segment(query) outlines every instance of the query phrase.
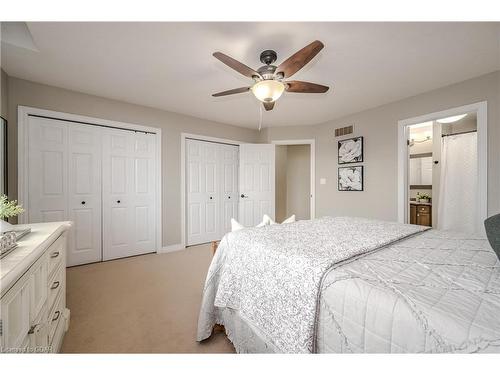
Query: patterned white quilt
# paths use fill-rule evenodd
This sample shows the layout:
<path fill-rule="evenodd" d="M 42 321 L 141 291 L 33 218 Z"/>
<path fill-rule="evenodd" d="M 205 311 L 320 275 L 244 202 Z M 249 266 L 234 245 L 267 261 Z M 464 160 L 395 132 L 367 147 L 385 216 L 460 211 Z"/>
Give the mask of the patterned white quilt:
<path fill-rule="evenodd" d="M 304 221 L 283 225 L 274 225 L 261 228 L 250 228 L 227 234 L 221 242 L 209 270 L 205 286 L 198 328 L 198 340 L 202 340 L 210 336 L 211 326 L 216 322 L 216 308 L 229 308 L 237 311 L 246 322 L 258 328 L 278 351 L 285 353 L 306 353 L 316 351 L 315 341 L 315 332 L 318 303 L 323 277 L 330 268 L 354 257 L 366 254 L 425 230 L 424 227 L 356 218 L 339 217 L 335 218 L 327 217 L 321 219 Z"/>

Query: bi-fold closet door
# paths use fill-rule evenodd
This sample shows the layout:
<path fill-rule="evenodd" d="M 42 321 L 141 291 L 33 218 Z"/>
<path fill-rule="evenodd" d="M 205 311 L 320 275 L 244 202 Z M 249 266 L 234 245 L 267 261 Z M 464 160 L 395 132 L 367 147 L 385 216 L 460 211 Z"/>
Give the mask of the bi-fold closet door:
<path fill-rule="evenodd" d="M 70 235 L 67 261 L 69 266 L 106 260 L 155 251 L 155 139 L 152 135 L 79 124 L 73 122 L 30 116 L 28 127 L 28 193 L 27 222 L 45 222 L 70 220 L 75 223 Z"/>
<path fill-rule="evenodd" d="M 238 177 L 239 147 L 235 145 L 224 144 L 190 139 L 186 139 L 186 185 L 187 245 L 193 245 L 208 242 L 222 238 L 224 234 L 231 230 L 230 219 L 238 217 Z"/>

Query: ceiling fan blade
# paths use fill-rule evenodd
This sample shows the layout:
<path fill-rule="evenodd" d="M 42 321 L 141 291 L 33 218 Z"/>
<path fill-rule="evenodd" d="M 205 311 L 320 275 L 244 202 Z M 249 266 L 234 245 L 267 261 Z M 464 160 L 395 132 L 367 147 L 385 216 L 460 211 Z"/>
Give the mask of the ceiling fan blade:
<path fill-rule="evenodd" d="M 260 74 L 254 70 L 240 62 L 236 60 L 231 57 L 220 52 L 214 52 L 213 56 L 228 66 L 245 76 L 250 78 L 257 77 L 262 78 Z"/>
<path fill-rule="evenodd" d="M 287 92 L 306 93 L 324 93 L 328 91 L 330 87 L 322 85 L 308 82 L 300 81 L 286 81 L 285 84 L 286 90 Z"/>
<path fill-rule="evenodd" d="M 263 102 L 263 105 L 266 111 L 269 111 L 273 109 L 274 107 L 275 102 Z"/>
<path fill-rule="evenodd" d="M 250 90 L 250 87 L 242 87 L 240 88 L 239 88 L 228 90 L 221 92 L 219 92 L 211 95 L 214 97 L 217 97 L 229 95 L 246 92 Z"/>
<path fill-rule="evenodd" d="M 284 78 L 288 78 L 294 74 L 303 67 L 317 55 L 321 50 L 324 46 L 322 42 L 316 40 L 300 50 L 286 60 L 280 64 L 276 70 L 276 74 L 282 73 Z"/>

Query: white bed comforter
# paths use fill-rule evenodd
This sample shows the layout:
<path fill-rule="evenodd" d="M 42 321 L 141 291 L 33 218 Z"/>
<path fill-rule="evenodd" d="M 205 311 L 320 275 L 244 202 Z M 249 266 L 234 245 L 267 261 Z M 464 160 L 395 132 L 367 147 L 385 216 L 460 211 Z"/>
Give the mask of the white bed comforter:
<path fill-rule="evenodd" d="M 473 235 L 443 231 L 430 230 L 382 248 L 378 251 L 334 267 L 327 273 L 322 283 L 315 335 L 317 352 L 351 353 L 382 352 L 386 353 L 459 352 L 463 353 L 482 352 L 500 352 L 500 262 L 486 239 Z"/>
<path fill-rule="evenodd" d="M 200 313 L 198 329 L 198 340 L 203 340 L 211 335 L 211 327 L 215 322 L 216 308 L 229 308 L 237 311 L 243 319 L 260 330 L 277 351 L 285 353 L 306 353 L 316 351 L 315 341 L 317 309 L 323 277 L 330 268 L 354 257 L 366 254 L 425 230 L 424 227 L 356 218 L 339 217 L 335 218 L 328 217 L 317 220 L 304 221 L 283 225 L 274 225 L 261 228 L 251 228 L 228 234 L 222 240 L 208 272 Z"/>

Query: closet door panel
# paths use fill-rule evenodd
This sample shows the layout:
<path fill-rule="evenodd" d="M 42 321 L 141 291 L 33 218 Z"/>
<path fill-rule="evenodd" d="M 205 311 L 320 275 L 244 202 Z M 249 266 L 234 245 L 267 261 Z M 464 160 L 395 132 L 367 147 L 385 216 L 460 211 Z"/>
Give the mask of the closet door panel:
<path fill-rule="evenodd" d="M 155 199 L 156 195 L 155 188 L 156 169 L 155 158 L 156 152 L 155 141 L 155 137 L 150 134 L 134 133 L 133 176 L 134 181 L 132 187 L 132 198 L 134 206 L 134 231 L 133 246 L 137 253 L 146 253 L 156 251 L 156 247 L 155 214 L 156 210 Z"/>
<path fill-rule="evenodd" d="M 221 161 L 221 193 L 220 197 L 221 205 L 221 211 L 220 226 L 221 230 L 220 237 L 222 238 L 226 233 L 231 231 L 231 218 L 238 219 L 238 168 L 239 160 L 238 156 L 240 147 L 231 145 L 220 145 Z"/>
<path fill-rule="evenodd" d="M 220 165 L 219 156 L 220 144 L 214 143 L 204 142 L 204 164 L 202 180 L 205 182 L 205 187 L 204 191 L 205 195 L 205 217 L 203 221 L 205 228 L 205 233 L 207 237 L 207 242 L 219 239 L 219 224 L 220 218 L 219 196 L 220 182 L 219 177 Z"/>
<path fill-rule="evenodd" d="M 156 232 L 155 228 L 156 192 L 156 158 L 155 137 L 150 134 L 141 134 L 129 131 L 113 130 L 104 130 L 103 143 L 103 237 L 103 259 L 106 260 L 152 252 L 156 251 Z"/>
<path fill-rule="evenodd" d="M 104 129 L 102 139 L 102 181 L 103 237 L 103 260 L 108 260 L 133 255 L 131 227 L 133 229 L 133 206 L 131 189 L 133 181 L 132 174 L 132 158 L 129 156 L 133 154 L 133 133 L 126 131 Z"/>
<path fill-rule="evenodd" d="M 68 265 L 82 264 L 100 261 L 102 257 L 101 244 L 101 129 L 96 127 L 71 124 L 69 131 L 69 219 L 74 222 L 74 229 L 70 234 L 69 240 L 71 245 L 68 254 Z"/>
<path fill-rule="evenodd" d="M 186 153 L 187 159 L 186 163 L 187 189 L 187 211 L 187 245 L 191 245 L 206 242 L 205 238 L 203 220 L 204 222 L 204 200 L 202 174 L 203 164 L 203 144 L 197 141 L 188 139 L 186 142 Z"/>
<path fill-rule="evenodd" d="M 186 143 L 187 160 L 186 165 L 187 187 L 187 244 L 191 245 L 209 242 L 220 238 L 220 167 L 219 144 L 189 139 Z"/>
<path fill-rule="evenodd" d="M 29 127 L 28 141 L 29 145 L 28 168 L 28 222 L 59 221 L 66 220 L 68 213 L 67 201 L 68 181 L 67 149 L 68 143 L 68 125 L 64 122 L 35 117 L 29 117 Z"/>

